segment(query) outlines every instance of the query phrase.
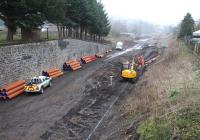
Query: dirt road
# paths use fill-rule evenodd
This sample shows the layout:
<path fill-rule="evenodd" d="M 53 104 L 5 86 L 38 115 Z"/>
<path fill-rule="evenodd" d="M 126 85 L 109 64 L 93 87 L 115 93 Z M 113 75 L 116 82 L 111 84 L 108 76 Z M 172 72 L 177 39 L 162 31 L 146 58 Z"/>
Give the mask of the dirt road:
<path fill-rule="evenodd" d="M 122 52 L 115 51 L 106 57 L 90 64 L 84 65 L 81 70 L 73 72 L 68 72 L 63 76 L 57 79 L 53 82 L 53 86 L 46 90 L 44 94 L 40 95 L 24 95 L 10 101 L 0 103 L 0 140 L 40 140 L 38 139 L 47 140 L 72 140 L 92 139 L 94 132 L 101 124 L 106 116 L 118 100 L 124 95 L 129 92 L 130 89 L 134 87 L 131 83 L 123 83 L 119 82 L 119 75 L 120 59 L 130 59 L 134 54 L 142 52 L 137 45 Z M 146 49 L 145 51 L 153 50 L 151 49 Z"/>

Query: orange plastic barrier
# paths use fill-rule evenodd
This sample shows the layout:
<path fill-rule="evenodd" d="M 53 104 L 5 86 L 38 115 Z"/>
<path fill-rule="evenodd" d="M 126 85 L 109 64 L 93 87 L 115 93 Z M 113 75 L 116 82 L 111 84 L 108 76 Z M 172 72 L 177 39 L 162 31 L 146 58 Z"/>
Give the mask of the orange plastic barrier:
<path fill-rule="evenodd" d="M 78 61 L 74 60 L 70 60 L 66 62 L 65 62 L 63 66 L 63 69 L 66 70 L 70 70 L 74 71 L 80 69 L 81 67 L 80 63 Z"/>
<path fill-rule="evenodd" d="M 82 62 L 85 64 L 89 63 L 96 60 L 97 59 L 95 55 L 88 55 L 90 56 L 85 56 L 81 58 Z"/>
<path fill-rule="evenodd" d="M 7 96 L 10 100 L 11 99 L 23 93 L 24 92 L 24 88 L 20 90 L 15 92 L 16 93 L 11 94 Z"/>
<path fill-rule="evenodd" d="M 1 96 L 0 98 L 3 99 L 11 99 L 23 93 L 24 92 L 25 82 L 24 80 L 21 80 L 14 82 L 5 86 L 1 89 Z"/>
<path fill-rule="evenodd" d="M 53 78 L 56 78 L 63 75 L 63 72 L 57 68 L 52 68 L 50 69 L 49 69 L 45 71 L 42 72 L 42 75 L 45 76 Z"/>
<path fill-rule="evenodd" d="M 144 66 L 145 62 L 144 58 L 145 57 L 142 56 L 138 57 L 138 63 L 143 66 Z"/>
<path fill-rule="evenodd" d="M 96 59 L 98 58 L 94 55 L 91 55 L 90 58 L 92 61 L 98 60 Z"/>
<path fill-rule="evenodd" d="M 98 53 L 95 55 L 97 58 L 103 58 L 104 56 L 104 54 Z"/>
<path fill-rule="evenodd" d="M 13 94 L 14 93 L 15 93 L 20 90 L 24 89 L 24 85 L 25 86 L 23 83 L 22 85 L 20 85 L 15 88 L 13 88 L 13 89 L 6 92 L 8 96 Z"/>
<path fill-rule="evenodd" d="M 106 53 L 112 52 L 112 49 L 108 49 L 107 51 L 106 49 Z"/>
<path fill-rule="evenodd" d="M 8 85 L 3 87 L 2 90 L 6 91 L 6 92 L 15 88 L 25 83 L 25 81 L 24 80 L 20 80 L 15 82 L 14 82 L 10 84 L 8 84 Z"/>

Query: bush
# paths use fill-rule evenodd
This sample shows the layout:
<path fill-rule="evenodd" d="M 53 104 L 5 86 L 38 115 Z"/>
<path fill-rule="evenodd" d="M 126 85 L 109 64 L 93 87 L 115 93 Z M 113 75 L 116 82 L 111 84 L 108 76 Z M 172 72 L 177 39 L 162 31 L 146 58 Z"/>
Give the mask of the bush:
<path fill-rule="evenodd" d="M 173 99 L 177 99 L 175 98 L 179 95 L 179 91 L 175 90 L 172 90 L 170 93 L 169 98 Z"/>
<path fill-rule="evenodd" d="M 140 135 L 141 136 L 140 139 L 145 140 L 169 140 L 171 136 L 171 126 L 168 122 L 168 121 L 160 119 L 149 119 L 139 126 L 138 131 L 138 132 Z"/>
<path fill-rule="evenodd" d="M 174 139 L 171 137 L 176 137 L 177 139 L 186 140 L 200 140 L 200 112 L 196 111 L 200 109 L 196 109 L 194 112 L 194 107 L 191 108 L 185 109 L 184 109 L 180 111 L 175 114 L 166 116 L 165 118 L 157 119 L 152 119 L 152 118 L 147 120 L 140 125 L 138 129 L 138 133 L 140 134 L 140 139 L 143 140 L 167 140 Z M 175 132 L 173 131 L 176 130 Z"/>
<path fill-rule="evenodd" d="M 184 109 L 186 110 L 182 110 L 177 117 L 176 122 L 177 127 L 179 128 L 180 138 L 183 140 L 199 140 L 200 138 L 200 112 L 194 111 L 191 110 L 193 109 Z"/>

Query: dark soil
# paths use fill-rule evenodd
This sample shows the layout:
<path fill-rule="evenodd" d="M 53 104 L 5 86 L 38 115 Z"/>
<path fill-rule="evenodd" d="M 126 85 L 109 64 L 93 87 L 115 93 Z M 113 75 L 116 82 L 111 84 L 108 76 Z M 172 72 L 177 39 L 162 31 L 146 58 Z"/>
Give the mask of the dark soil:
<path fill-rule="evenodd" d="M 101 59 L 88 65 L 84 65 L 83 69 L 75 72 L 69 72 L 53 82 L 53 86 L 46 90 L 44 95 L 24 95 L 7 102 L 0 102 L 0 140 L 36 140 L 40 139 L 47 140 L 73 140 L 94 139 L 98 139 L 98 135 L 96 135 L 96 129 L 110 119 L 107 117 L 109 113 L 112 113 L 112 109 L 116 107 L 125 96 L 129 94 L 130 90 L 134 88 L 134 84 L 127 82 L 120 83 L 119 70 L 120 72 L 121 59 L 130 59 L 137 53 L 151 54 L 152 49 L 154 51 L 156 50 L 151 48 L 149 49 L 145 49 L 141 51 L 133 51 L 114 58 L 106 62 L 107 58 Z"/>

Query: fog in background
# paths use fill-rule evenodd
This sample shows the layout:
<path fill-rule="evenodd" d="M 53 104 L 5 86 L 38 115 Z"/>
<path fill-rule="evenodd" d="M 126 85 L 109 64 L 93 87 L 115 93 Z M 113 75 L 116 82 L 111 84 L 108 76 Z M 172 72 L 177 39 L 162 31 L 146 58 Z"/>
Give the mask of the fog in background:
<path fill-rule="evenodd" d="M 111 20 L 112 29 L 111 32 L 115 34 L 121 32 L 129 32 L 137 34 L 145 34 L 162 31 L 168 31 L 173 29 L 173 27 L 177 26 L 181 21 L 183 19 L 187 12 L 190 12 L 195 20 L 196 21 L 200 19 L 199 8 L 200 10 L 200 0 L 101 0 L 105 7 L 105 9 L 108 13 L 109 16 Z"/>
<path fill-rule="evenodd" d="M 111 18 L 111 23 L 112 27 L 111 30 L 111 34 L 115 36 L 119 36 L 121 32 L 122 33 L 133 33 L 138 36 L 142 34 L 147 34 L 156 32 L 157 29 L 160 28 L 158 25 L 155 25 L 144 21 L 138 20 L 121 19 L 119 19 Z"/>

